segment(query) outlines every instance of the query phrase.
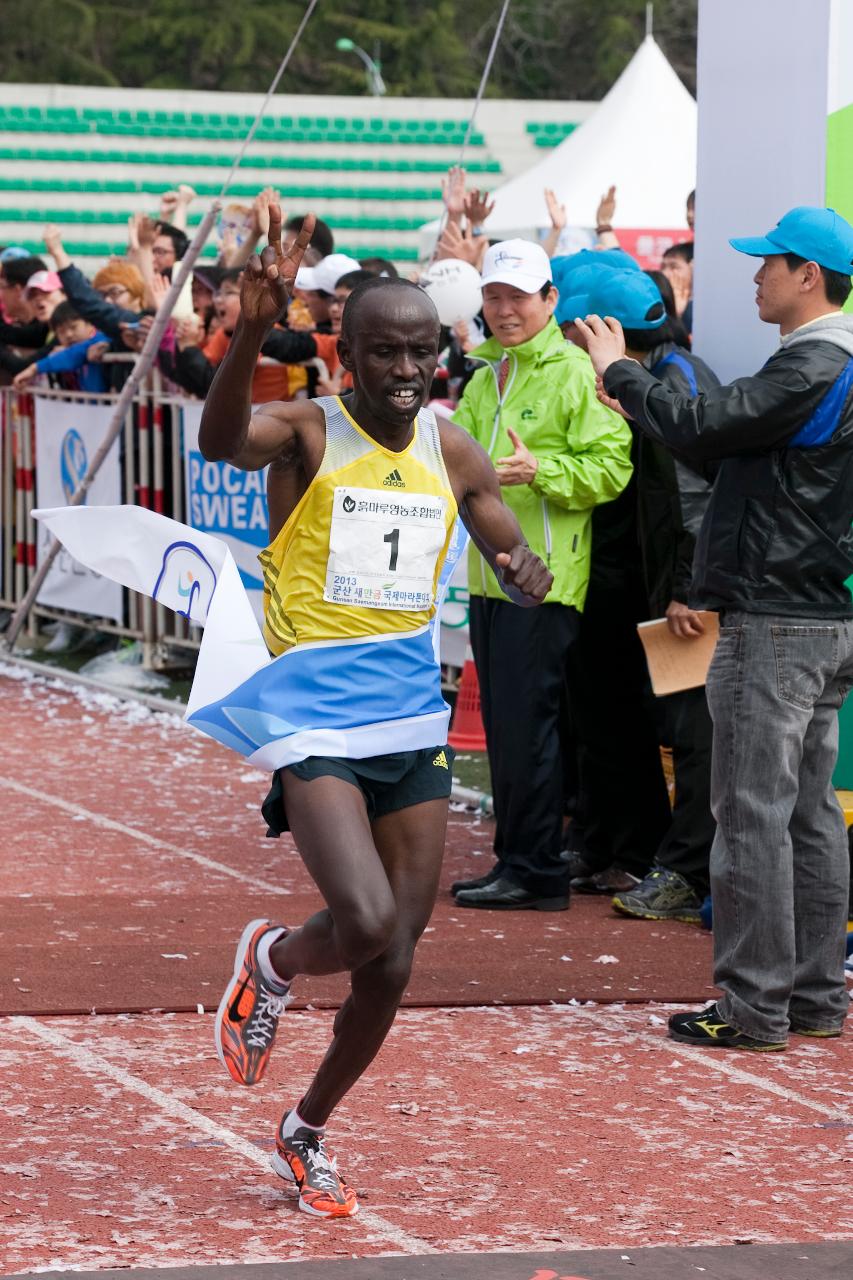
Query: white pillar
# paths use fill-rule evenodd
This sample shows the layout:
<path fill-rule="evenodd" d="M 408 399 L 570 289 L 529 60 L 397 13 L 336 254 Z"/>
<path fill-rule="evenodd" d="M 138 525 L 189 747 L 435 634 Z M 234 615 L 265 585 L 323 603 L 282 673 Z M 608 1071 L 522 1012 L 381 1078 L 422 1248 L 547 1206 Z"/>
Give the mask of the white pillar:
<path fill-rule="evenodd" d="M 777 330 L 758 320 L 752 278 L 760 263 L 730 249 L 728 237 L 765 234 L 790 207 L 830 204 L 853 221 L 853 2 L 849 0 L 700 0 L 698 38 L 698 142 L 694 327 L 694 348 L 725 381 L 757 370 L 777 346 Z"/>

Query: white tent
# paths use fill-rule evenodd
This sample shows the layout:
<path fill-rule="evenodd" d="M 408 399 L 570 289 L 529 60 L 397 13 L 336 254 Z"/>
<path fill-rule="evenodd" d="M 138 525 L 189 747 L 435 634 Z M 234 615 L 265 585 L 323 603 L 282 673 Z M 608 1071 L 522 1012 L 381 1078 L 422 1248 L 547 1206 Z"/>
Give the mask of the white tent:
<path fill-rule="evenodd" d="M 489 237 L 527 234 L 550 227 L 543 191 L 550 187 L 566 207 L 570 225 L 592 228 L 601 195 L 613 184 L 617 189 L 615 227 L 672 230 L 685 227 L 685 198 L 695 185 L 697 141 L 697 109 L 694 101 L 650 34 L 592 115 L 533 167 L 493 192 L 496 205 L 485 226 Z M 431 223 L 433 237 L 439 224 Z"/>

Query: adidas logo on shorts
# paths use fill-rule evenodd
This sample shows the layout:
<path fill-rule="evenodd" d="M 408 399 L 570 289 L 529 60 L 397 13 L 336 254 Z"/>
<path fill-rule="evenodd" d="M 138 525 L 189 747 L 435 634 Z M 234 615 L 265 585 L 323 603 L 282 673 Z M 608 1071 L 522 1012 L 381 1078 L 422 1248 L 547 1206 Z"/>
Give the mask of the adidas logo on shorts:
<path fill-rule="evenodd" d="M 448 764 L 445 751 L 441 749 L 432 761 L 434 767 L 441 767 L 445 769 L 448 769 Z"/>
<path fill-rule="evenodd" d="M 406 487 L 405 483 L 397 469 L 394 469 L 383 481 L 383 485 L 387 487 L 393 487 L 402 488 Z"/>

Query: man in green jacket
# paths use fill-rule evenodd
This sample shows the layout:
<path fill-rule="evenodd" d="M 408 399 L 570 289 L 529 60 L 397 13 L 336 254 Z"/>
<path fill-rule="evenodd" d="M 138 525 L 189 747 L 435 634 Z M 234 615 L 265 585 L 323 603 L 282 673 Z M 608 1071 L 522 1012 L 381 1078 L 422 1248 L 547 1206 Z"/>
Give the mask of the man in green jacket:
<path fill-rule="evenodd" d="M 631 438 L 628 423 L 597 402 L 593 369 L 585 352 L 567 343 L 552 316 L 558 299 L 545 250 L 532 242 L 515 238 L 490 247 L 483 264 L 483 312 L 493 336 L 469 355 L 484 364 L 472 378 L 453 417 L 486 449 L 498 472 L 505 502 L 515 513 L 529 545 L 546 563 L 555 577 L 552 588 L 539 610 L 520 610 L 508 602 L 488 564 L 473 546 L 469 554 L 470 634 L 477 669 L 494 795 L 497 863 L 486 877 L 453 886 L 458 905 L 477 908 L 560 910 L 569 905 L 565 862 L 560 856 L 565 791 L 559 729 L 568 650 L 577 637 L 590 572 L 591 518 L 594 507 L 617 497 L 629 481 Z"/>

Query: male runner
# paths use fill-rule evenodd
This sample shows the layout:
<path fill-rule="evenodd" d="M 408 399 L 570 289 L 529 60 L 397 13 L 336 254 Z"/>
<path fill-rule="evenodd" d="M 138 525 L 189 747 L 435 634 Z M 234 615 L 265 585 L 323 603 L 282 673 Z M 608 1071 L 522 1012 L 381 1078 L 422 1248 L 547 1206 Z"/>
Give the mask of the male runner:
<path fill-rule="evenodd" d="M 350 705 L 364 699 L 376 722 L 395 722 L 391 755 L 355 749 L 337 756 L 312 755 L 279 771 L 263 811 L 275 830 L 291 829 L 302 857 L 328 906 L 295 930 L 262 919 L 249 923 L 240 939 L 234 972 L 217 1014 L 217 1051 L 235 1081 L 255 1084 L 263 1075 L 294 976 L 351 971 L 351 994 L 335 1018 L 332 1043 L 308 1090 L 280 1122 L 272 1167 L 298 1186 L 300 1208 L 321 1217 L 347 1216 L 357 1211 L 357 1198 L 338 1172 L 324 1142 L 325 1125 L 334 1107 L 366 1070 L 388 1034 L 407 983 L 415 947 L 433 909 L 444 846 L 452 754 L 446 743 L 446 715 L 405 715 L 409 704 L 431 706 L 423 688 L 441 704 L 439 673 L 429 632 L 440 569 L 448 551 L 457 512 L 516 604 L 540 604 L 553 576 L 524 543 L 517 521 L 501 500 L 496 474 L 483 450 L 462 430 L 423 409 L 438 358 L 439 322 L 433 304 L 418 286 L 381 277 L 359 285 L 346 303 L 339 346 L 341 361 L 354 378 L 352 396 L 266 405 L 251 414 L 251 382 L 260 346 L 285 307 L 314 222 L 310 215 L 288 253 L 281 251 L 281 210 L 271 205 L 269 245 L 245 267 L 240 319 L 205 403 L 199 438 L 203 455 L 252 471 L 269 465 L 270 546 L 261 554 L 266 586 L 265 638 L 274 655 L 297 645 L 349 640 L 352 659 L 336 673 Z M 383 523 L 379 513 L 390 509 L 404 513 Z M 388 599 L 388 577 L 403 585 Z M 357 656 L 366 650 L 374 655 L 372 667 Z"/>

